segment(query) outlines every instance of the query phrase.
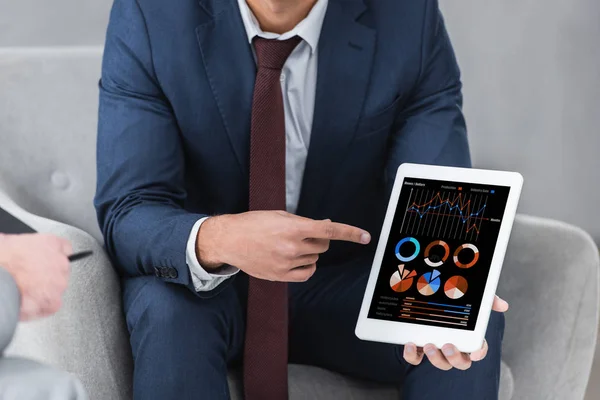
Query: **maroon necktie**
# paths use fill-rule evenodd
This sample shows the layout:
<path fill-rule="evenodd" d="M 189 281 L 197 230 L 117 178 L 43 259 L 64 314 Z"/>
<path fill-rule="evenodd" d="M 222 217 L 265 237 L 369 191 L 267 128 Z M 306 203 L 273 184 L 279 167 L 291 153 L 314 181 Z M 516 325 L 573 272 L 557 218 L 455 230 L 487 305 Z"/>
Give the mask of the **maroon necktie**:
<path fill-rule="evenodd" d="M 298 36 L 285 41 L 269 40 L 256 37 L 254 43 L 258 67 L 253 98 L 251 126 L 249 192 L 249 210 L 286 210 L 285 171 L 286 149 L 285 118 L 280 79 L 282 69 L 288 57 L 301 40 Z M 249 277 L 249 286 L 244 361 L 244 391 L 246 400 L 284 400 L 288 398 L 287 364 L 288 360 L 288 306 L 287 283 L 281 282 L 272 282 Z"/>

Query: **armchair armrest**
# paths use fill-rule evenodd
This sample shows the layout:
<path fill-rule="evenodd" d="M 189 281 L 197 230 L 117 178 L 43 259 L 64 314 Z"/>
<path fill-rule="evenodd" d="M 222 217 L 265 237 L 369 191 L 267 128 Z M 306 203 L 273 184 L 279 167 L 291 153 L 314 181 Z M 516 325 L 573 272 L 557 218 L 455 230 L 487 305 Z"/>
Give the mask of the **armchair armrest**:
<path fill-rule="evenodd" d="M 598 249 L 589 235 L 580 229 L 562 222 L 520 215 L 516 219 L 499 287 L 499 294 L 512 305 L 508 312 L 503 352 L 503 359 L 511 369 L 515 380 L 515 399 L 583 399 L 588 380 L 590 375 L 597 335 L 599 300 L 599 263 Z"/>
<path fill-rule="evenodd" d="M 55 234 L 71 241 L 75 252 L 89 250 L 94 252 L 93 256 L 73 264 L 69 287 L 65 295 L 62 309 L 54 316 L 36 321 L 19 324 L 13 341 L 6 354 L 21 356 L 41 361 L 76 374 L 82 381 L 92 399 L 131 399 L 132 365 L 130 348 L 121 303 L 120 282 L 102 246 L 88 234 L 76 228 L 31 214 L 21 208 L 0 191 L 0 206 L 35 229 L 39 232 Z"/>

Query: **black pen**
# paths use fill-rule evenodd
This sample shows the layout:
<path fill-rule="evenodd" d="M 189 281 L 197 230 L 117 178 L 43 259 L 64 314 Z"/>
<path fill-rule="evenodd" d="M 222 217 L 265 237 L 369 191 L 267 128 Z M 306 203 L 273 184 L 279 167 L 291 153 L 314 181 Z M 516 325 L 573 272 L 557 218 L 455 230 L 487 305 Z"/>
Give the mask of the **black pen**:
<path fill-rule="evenodd" d="M 75 262 L 86 258 L 92 255 L 93 253 L 93 251 L 85 251 L 77 253 L 76 253 L 69 256 L 68 258 L 70 262 Z"/>

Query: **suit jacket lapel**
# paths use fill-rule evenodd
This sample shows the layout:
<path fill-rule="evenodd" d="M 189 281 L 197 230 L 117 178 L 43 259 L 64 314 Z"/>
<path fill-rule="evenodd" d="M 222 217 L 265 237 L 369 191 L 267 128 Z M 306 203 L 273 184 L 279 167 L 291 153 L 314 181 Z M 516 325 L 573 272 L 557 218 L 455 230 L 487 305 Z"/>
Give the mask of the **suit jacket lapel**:
<path fill-rule="evenodd" d="M 298 210 L 298 214 L 317 217 L 322 209 L 322 199 L 326 195 L 354 137 L 369 85 L 371 70 L 375 49 L 375 31 L 355 21 L 366 9 L 361 0 L 330 0 L 323 26 L 318 49 L 319 53 L 317 85 L 313 126 L 308 157 L 304 175 L 302 191 Z"/>
<path fill-rule="evenodd" d="M 256 74 L 256 66 L 236 0 L 201 0 L 200 4 L 208 16 L 207 20 L 196 28 L 196 32 L 201 51 L 205 69 L 207 75 L 226 130 L 243 175 L 247 177 L 249 168 L 250 122 L 253 93 Z"/>

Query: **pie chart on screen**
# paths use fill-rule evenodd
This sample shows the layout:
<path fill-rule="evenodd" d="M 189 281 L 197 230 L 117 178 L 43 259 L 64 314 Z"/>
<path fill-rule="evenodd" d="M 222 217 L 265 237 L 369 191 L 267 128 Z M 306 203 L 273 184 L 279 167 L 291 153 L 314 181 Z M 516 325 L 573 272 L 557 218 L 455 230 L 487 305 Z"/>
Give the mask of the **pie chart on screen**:
<path fill-rule="evenodd" d="M 390 285 L 392 289 L 396 292 L 404 292 L 412 286 L 415 275 L 416 277 L 416 272 L 413 270 L 411 271 L 404 268 L 404 265 L 398 265 L 398 271 L 394 272 L 390 279 Z"/>
<path fill-rule="evenodd" d="M 466 279 L 461 276 L 453 276 L 447 280 L 444 286 L 444 290 L 447 297 L 451 299 L 458 299 L 464 296 L 468 288 L 468 284 Z"/>
<path fill-rule="evenodd" d="M 417 281 L 417 288 L 420 294 L 425 296 L 429 296 L 435 294 L 441 286 L 441 282 L 439 276 L 441 275 L 439 271 L 435 270 L 431 272 L 423 274 Z"/>

